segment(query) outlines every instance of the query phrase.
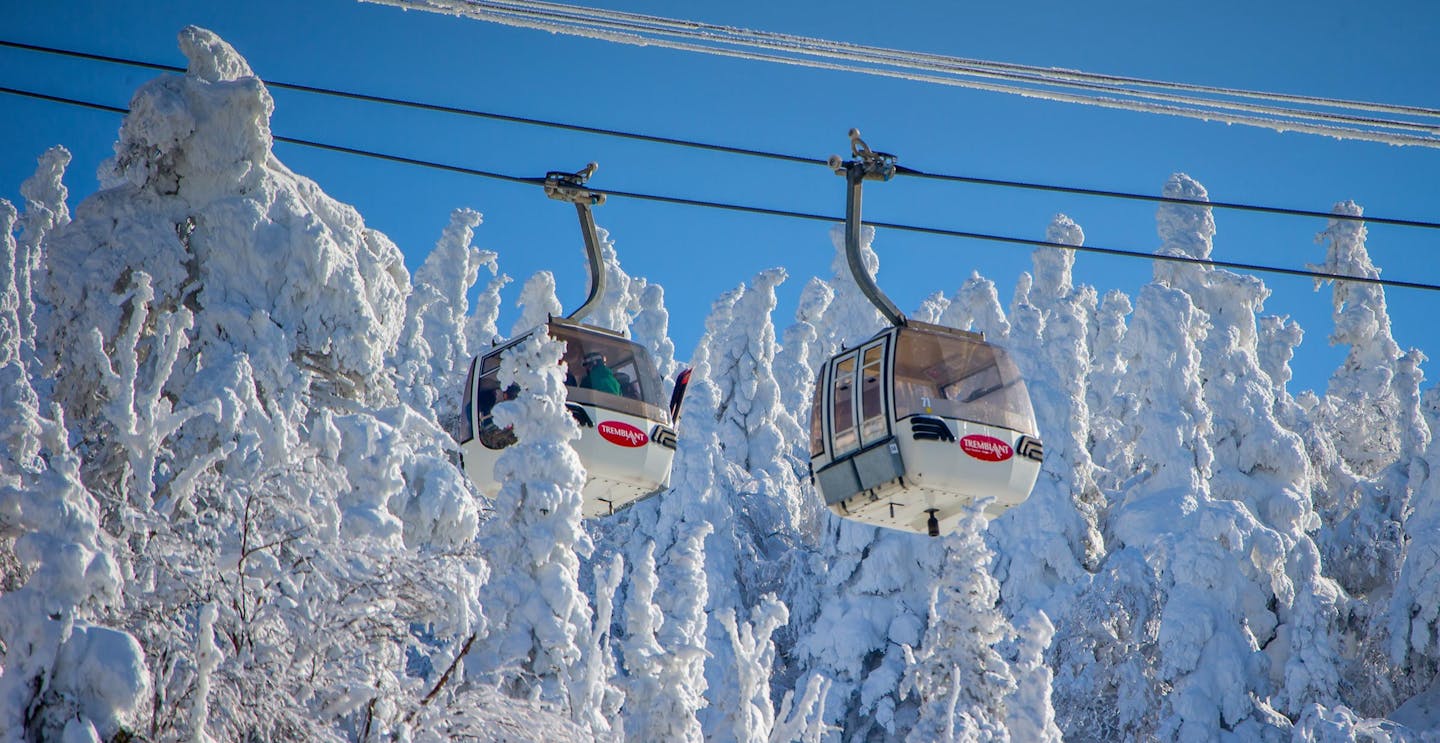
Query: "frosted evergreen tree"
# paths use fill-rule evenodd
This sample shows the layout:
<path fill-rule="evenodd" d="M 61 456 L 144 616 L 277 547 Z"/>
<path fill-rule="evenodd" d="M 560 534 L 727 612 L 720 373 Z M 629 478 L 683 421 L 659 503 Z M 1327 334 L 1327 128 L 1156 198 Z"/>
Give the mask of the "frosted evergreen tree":
<path fill-rule="evenodd" d="M 638 738 L 692 741 L 703 740 L 699 711 L 707 706 L 706 651 L 708 589 L 704 540 L 714 529 L 708 521 L 698 520 L 692 503 L 685 502 L 685 489 L 677 488 L 662 496 L 657 523 L 638 517 L 636 536 L 643 531 L 660 531 L 667 546 L 657 563 L 655 552 L 657 541 L 645 540 L 631 554 L 632 572 L 625 607 L 625 638 L 622 650 L 627 683 L 625 706 L 622 711 L 628 736 Z M 652 737 L 645 730 L 662 731 Z M 656 595 L 658 586 L 666 587 Z"/>
<path fill-rule="evenodd" d="M 576 711 L 573 718 L 597 737 L 612 736 L 624 740 L 627 736 L 620 716 L 625 694 L 623 688 L 614 682 L 619 673 L 615 652 L 612 648 L 612 628 L 615 596 L 624 571 L 624 558 L 617 554 L 594 565 L 594 605 L 593 620 L 582 629 L 580 641 L 583 661 L 571 667 L 567 684 L 570 695 L 569 709 Z"/>
<path fill-rule="evenodd" d="M 1431 469 L 1426 457 L 1431 437 L 1421 398 L 1423 353 L 1413 349 L 1396 360 L 1392 382 L 1397 407 L 1398 457 L 1372 478 L 1363 478 L 1354 489 L 1358 507 L 1341 520 L 1335 531 L 1336 548 L 1344 547 L 1335 569 L 1341 580 L 1355 595 L 1346 617 L 1350 634 L 1345 645 L 1353 665 L 1348 677 L 1365 679 L 1343 698 L 1349 708 L 1379 718 L 1425 688 L 1432 663 L 1423 652 L 1413 659 L 1418 667 L 1391 664 L 1390 659 L 1404 656 L 1417 626 L 1406 626 L 1408 617 L 1424 614 L 1413 609 L 1415 574 L 1405 566 L 1418 543 L 1419 566 L 1424 566 L 1428 524 L 1423 517 L 1416 523 L 1414 502 L 1424 496 Z M 1426 645 L 1423 632 L 1419 634 L 1421 648 Z"/>
<path fill-rule="evenodd" d="M 1348 346 L 1346 359 L 1331 378 L 1325 398 L 1325 414 L 1331 436 L 1338 442 L 1338 451 L 1348 467 L 1360 476 L 1373 475 L 1397 457 L 1400 434 L 1398 403 L 1392 385 L 1395 363 L 1402 353 L 1393 339 L 1383 289 L 1376 284 L 1341 281 L 1333 281 L 1334 330 L 1330 337 L 1331 344 Z M 1310 269 L 1335 274 L 1379 278 L 1380 271 L 1369 258 L 1364 223 L 1350 219 L 1331 219 L 1328 228 L 1316 238 L 1326 246 L 1326 259 Z M 1364 211 L 1352 201 L 1335 204 L 1334 214 L 1359 217 Z"/>
<path fill-rule="evenodd" d="M 1270 657 L 1272 678 L 1284 687 L 1275 704 L 1292 716 L 1298 716 L 1305 701 L 1335 704 L 1339 693 L 1340 640 L 1335 634 L 1342 610 L 1339 587 L 1321 573 L 1320 551 L 1309 535 L 1320 523 L 1309 502 L 1312 487 L 1303 439 L 1280 424 L 1274 379 L 1261 365 L 1260 332 L 1256 318 L 1270 292 L 1258 279 L 1208 267 L 1171 267 L 1156 273 L 1188 292 L 1212 324 L 1200 346 L 1204 398 L 1212 414 L 1210 445 L 1215 458 L 1209 485 L 1213 497 L 1241 503 L 1250 516 L 1266 526 L 1262 544 L 1270 543 L 1268 593 L 1262 600 L 1270 609 L 1248 608 L 1245 614 L 1248 629 Z M 1162 242 L 1160 253 L 1208 260 L 1215 230 L 1209 208 L 1167 203 L 1159 208 L 1157 223 Z M 1202 185 L 1179 173 L 1168 181 L 1165 194 L 1198 202 L 1209 199 Z M 1283 563 L 1283 574 L 1274 568 Z"/>
<path fill-rule="evenodd" d="M 80 461 L 69 448 L 63 412 L 56 405 L 43 415 L 23 357 L 26 327 L 19 314 L 34 306 L 28 296 L 30 283 L 16 280 L 30 268 L 20 260 L 13 232 L 17 214 L 11 204 L 0 199 L 0 403 L 7 419 L 0 431 L 0 561 L 6 571 L 0 613 L 0 740 L 107 738 L 135 729 L 136 715 L 149 693 L 150 676 L 142 649 L 130 633 L 100 623 L 108 608 L 120 603 L 123 579 L 108 537 L 100 527 L 99 505 L 80 479 Z"/>
<path fill-rule="evenodd" d="M 15 258 L 15 285 L 20 304 L 17 308 L 21 341 L 26 359 L 35 358 L 37 335 L 37 303 L 38 295 L 36 284 L 45 263 L 43 251 L 45 238 L 54 230 L 65 226 L 70 220 L 70 212 L 66 202 L 68 191 L 61 180 L 71 159 L 70 151 L 56 145 L 40 156 L 36 172 L 21 184 L 20 191 L 25 200 L 25 209 L 17 224 L 21 231 Z"/>
<path fill-rule="evenodd" d="M 825 313 L 834 297 L 834 290 L 825 282 L 813 278 L 802 291 L 795 315 L 795 320 L 783 333 L 783 340 L 774 359 L 774 374 L 779 385 L 782 405 L 786 410 L 793 411 L 796 422 L 800 427 L 799 438 L 791 441 L 808 441 L 812 399 L 816 377 L 826 358 L 817 352 L 820 341 L 819 331 L 816 324 Z M 799 455 L 808 456 L 808 443 L 802 451 L 796 451 Z"/>
<path fill-rule="evenodd" d="M 1069 594 L 1087 579 L 1084 566 L 1097 564 L 1104 546 L 1097 526 L 1102 498 L 1095 483 L 1089 451 L 1088 408 L 1086 393 L 1089 354 L 1085 289 L 1076 289 L 1070 279 L 1075 255 L 1070 251 L 1042 249 L 1033 252 L 1036 279 L 1035 304 L 1027 301 L 1023 313 L 1034 316 L 1039 333 L 1020 359 L 1039 428 L 1046 443 L 1045 459 L 1034 491 L 1012 516 L 998 519 L 995 536 L 1005 548 L 997 566 L 1007 603 L 1017 606 L 1045 607 L 1058 594 Z M 1065 244 L 1082 245 L 1084 236 L 1078 224 L 1058 214 L 1047 230 L 1047 240 Z"/>
<path fill-rule="evenodd" d="M 1091 432 L 1090 449 L 1095 467 L 1097 484 L 1110 493 L 1131 475 L 1131 446 L 1124 432 L 1136 411 L 1136 397 L 1125 388 L 1124 380 L 1128 370 L 1128 361 L 1122 343 L 1127 331 L 1126 318 L 1133 310 L 1129 297 L 1117 290 L 1112 290 L 1101 300 L 1091 327 L 1094 336 L 1090 343 L 1092 358 L 1087 400 L 1091 415 Z"/>
<path fill-rule="evenodd" d="M 1028 273 L 1022 273 L 1017 282 L 1009 309 L 1008 319 L 1010 327 L 1006 336 L 1010 346 L 1023 359 L 1038 350 L 1044 328 L 1044 316 L 1030 299 L 1034 284 L 1034 278 Z M 1028 371 L 1023 366 L 1021 371 Z"/>
<path fill-rule="evenodd" d="M 501 294 L 502 289 L 511 282 L 511 277 L 499 272 L 497 252 L 482 249 L 479 255 L 479 265 L 491 275 L 477 295 L 473 311 L 466 320 L 465 331 L 467 347 L 471 353 L 477 355 L 485 352 L 500 338 L 498 323 L 502 303 Z"/>
<path fill-rule="evenodd" d="M 685 477 L 701 488 L 704 517 L 720 527 L 706 552 L 709 578 L 710 612 L 742 611 L 764 594 L 780 592 L 803 566 L 803 553 L 794 549 L 807 533 L 815 533 L 816 504 L 799 500 L 792 440 L 800 431 L 790 412 L 783 408 L 772 369 L 776 351 L 772 312 L 776 303 L 775 288 L 786 276 L 781 270 L 758 273 L 749 286 L 737 287 L 715 302 L 707 322 L 707 332 L 695 356 L 690 395 L 698 395 L 684 422 L 685 436 L 696 436 L 689 445 L 702 447 L 698 461 L 685 456 Z M 705 672 L 712 692 L 710 710 L 705 713 L 706 729 L 730 725 L 715 721 L 716 709 L 731 708 L 737 703 L 720 695 L 736 690 L 736 668 L 721 626 L 710 625 L 708 646 L 714 655 Z M 690 470 L 696 463 L 708 468 L 704 473 Z M 691 428 L 695 415 L 705 419 L 696 428 Z"/>
<path fill-rule="evenodd" d="M 668 657 L 658 641 L 657 634 L 664 621 L 663 612 L 654 603 L 657 581 L 653 541 L 648 541 L 640 559 L 632 564 L 630 587 L 625 606 L 625 638 L 622 654 L 626 673 L 624 714 L 625 728 L 629 735 L 648 740 L 699 740 L 698 727 L 694 730 L 695 736 L 691 738 L 683 719 L 672 727 L 669 707 L 664 703 L 670 692 L 664 685 Z"/>
<path fill-rule="evenodd" d="M 1401 569 L 1389 607 L 1390 660 L 1395 667 L 1408 670 L 1409 682 L 1401 692 L 1412 694 L 1418 689 L 1428 688 L 1440 675 L 1440 436 L 1432 436 L 1423 454 L 1424 469 L 1429 473 L 1418 486 L 1411 500 L 1412 510 L 1404 526 L 1410 539 L 1404 550 Z M 1423 403 L 1427 430 L 1440 432 L 1440 387 L 1433 386 L 1424 394 Z"/>
<path fill-rule="evenodd" d="M 1163 600 L 1157 569 L 1148 565 L 1140 547 L 1114 547 L 1086 590 L 1075 598 L 1069 614 L 1086 620 L 1061 624 L 1053 643 L 1055 676 L 1052 697 L 1058 724 L 1069 738 L 1089 740 L 1150 739 L 1156 738 L 1165 688 L 1154 663 L 1158 653 L 1160 608 Z"/>
<path fill-rule="evenodd" d="M 682 443 L 674 458 L 669 492 L 633 508 L 637 534 L 648 534 L 654 539 L 661 566 L 679 589 L 662 595 L 659 602 L 666 619 L 661 628 L 668 638 L 660 640 L 665 647 L 687 648 L 683 671 L 687 686 L 699 697 L 706 687 L 706 665 L 704 661 L 711 574 L 734 575 L 734 549 L 728 537 L 713 557 L 703 545 L 717 524 L 729 524 L 730 505 L 724 494 L 733 491 L 739 476 L 738 468 L 725 461 L 718 437 L 719 388 L 711 379 L 708 348 L 710 332 L 701 341 L 691 362 L 693 369 L 681 421 Z M 728 321 L 732 297 L 728 294 L 716 303 L 706 326 L 716 330 Z M 714 581 L 727 605 L 739 601 L 734 580 Z M 641 552 L 631 551 L 631 562 L 641 559 Z M 643 547 L 643 540 L 632 540 L 633 547 Z"/>
<path fill-rule="evenodd" d="M 805 577 L 787 597 L 793 613 L 802 618 L 793 624 L 810 629 L 796 640 L 795 651 L 804 661 L 806 670 L 830 679 L 825 720 L 840 729 L 845 737 L 854 739 L 893 736 L 906 728 L 915 713 L 913 704 L 903 700 L 898 690 L 906 665 L 902 646 L 918 644 L 924 631 L 928 592 L 911 577 L 932 559 L 923 542 L 910 535 L 849 522 L 822 512 L 826 526 L 817 554 L 810 558 Z M 833 294 L 821 315 L 806 317 L 816 327 L 818 340 L 812 348 L 817 368 L 843 345 L 855 346 L 883 328 L 883 318 L 856 285 L 845 258 L 843 229 L 830 231 L 836 252 L 829 286 Z M 879 267 L 871 246 L 874 230 L 862 228 L 862 257 L 872 270 Z M 818 307 L 825 294 L 818 287 L 809 293 Z M 820 499 L 807 488 L 817 505 Z"/>
<path fill-rule="evenodd" d="M 16 241 L 13 232 L 17 214 L 12 204 L 0 199 L 0 397 L 6 409 L 11 411 L 0 425 L 0 453 L 4 454 L 4 468 L 0 470 L 0 484 L 18 487 L 18 477 L 23 468 L 32 467 L 37 454 L 39 405 L 38 396 L 32 385 L 25 355 L 25 324 L 20 315 L 22 308 L 34 301 L 25 298 L 29 270 L 19 258 Z M 18 277 L 22 272 L 28 275 L 23 281 Z"/>
<path fill-rule="evenodd" d="M 747 286 L 740 288 L 731 308 L 731 322 L 722 333 L 711 338 L 710 353 L 711 377 L 720 388 L 720 439 L 727 456 L 757 479 L 769 481 L 772 487 L 780 488 L 794 481 L 791 468 L 782 464 L 788 449 L 782 444 L 788 431 L 799 431 L 793 416 L 781 403 L 779 386 L 773 373 L 773 364 L 778 347 L 771 315 L 776 304 L 775 288 L 787 278 L 784 269 L 772 269 L 758 273 Z"/>
<path fill-rule="evenodd" d="M 626 697 L 623 711 L 627 736 L 633 739 L 699 742 L 703 737 L 696 713 L 704 703 L 704 621 L 703 604 L 706 591 L 695 551 L 710 528 L 706 524 L 675 546 L 671 554 L 677 564 L 665 571 L 667 577 L 680 578 L 678 583 L 667 582 L 667 594 L 697 603 L 689 613 L 675 616 L 673 622 L 655 601 L 660 579 L 653 552 L 654 542 L 648 542 L 631 575 L 631 589 L 626 604 L 624 660 L 626 671 Z"/>
<path fill-rule="evenodd" d="M 465 374 L 472 354 L 465 331 L 469 309 L 468 293 L 476 282 L 485 257 L 471 242 L 483 216 L 470 209 L 456 209 L 440 239 L 413 276 L 413 289 L 407 300 L 405 331 L 402 335 L 401 347 L 411 346 L 411 353 L 392 361 L 408 390 L 407 402 L 435 417 L 452 417 L 462 395 Z"/>
<path fill-rule="evenodd" d="M 570 706 L 575 690 L 570 685 L 582 665 L 601 660 L 582 656 L 582 646 L 592 626 L 592 610 L 579 585 L 580 556 L 588 555 L 592 546 L 580 519 L 585 472 L 570 442 L 580 434 L 577 425 L 566 409 L 562 344 L 541 333 L 527 340 L 501 358 L 500 385 L 519 384 L 521 391 L 515 400 L 499 404 L 494 411 L 498 425 L 512 427 L 519 442 L 505 450 L 496 465 L 496 477 L 503 483 L 494 503 L 495 516 L 482 527 L 481 540 L 491 564 L 507 566 L 503 573 L 496 573 L 480 592 L 490 630 L 466 659 L 467 674 L 472 680 L 491 679 L 510 696 L 548 701 L 578 723 L 593 724 L 589 711 Z"/>
<path fill-rule="evenodd" d="M 1010 740 L 1006 725 L 1007 699 L 1018 688 L 1010 667 L 996 647 L 1014 636 L 1014 630 L 999 608 L 1000 585 L 987 570 L 994 556 L 984 541 L 983 503 L 967 509 L 954 531 L 942 542 L 931 543 L 944 551 L 939 572 L 932 577 L 929 621 L 918 650 L 905 649 L 909 663 L 901 689 L 919 699 L 919 716 L 906 738 L 915 741 L 954 740 Z"/>
<path fill-rule="evenodd" d="M 466 546 L 477 519 L 462 477 L 446 460 L 444 436 L 431 417 L 399 405 L 388 363 L 402 329 L 409 282 L 398 248 L 311 182 L 290 172 L 270 153 L 270 95 L 235 51 L 209 32 L 191 26 L 179 38 L 191 65 L 186 75 L 163 75 L 137 91 L 111 160 L 102 169 L 102 190 L 77 206 L 73 220 L 46 234 L 40 350 L 79 450 L 86 452 L 78 477 L 89 482 L 121 570 L 141 590 L 125 592 L 113 610 L 152 660 L 153 695 L 145 727 L 156 736 L 314 739 L 395 724 L 420 681 L 405 676 L 405 651 L 423 652 L 412 628 L 425 625 L 426 642 L 441 647 L 479 621 L 470 581 L 483 567 Z M 218 608 L 213 627 L 225 651 L 215 666 L 196 637 L 202 604 Z M 207 684 L 208 714 L 180 702 Z M 417 536 L 412 553 L 401 540 L 402 531 Z"/>
<path fill-rule="evenodd" d="M 818 740 L 825 727 L 821 721 L 825 684 L 822 678 L 812 677 L 798 702 L 793 692 L 785 693 L 778 716 L 771 698 L 770 684 L 777 650 L 772 641 L 775 632 L 790 620 L 786 606 L 772 595 L 766 594 L 751 611 L 751 621 L 738 623 L 732 610 L 725 610 L 718 614 L 718 622 L 724 629 L 732 646 L 737 682 L 736 694 L 726 700 L 717 711 L 720 721 L 727 729 L 716 730 L 711 737 L 716 740 L 759 743 L 798 740 Z"/>
<path fill-rule="evenodd" d="M 1281 415 L 1284 405 L 1291 397 L 1288 386 L 1294 375 L 1289 363 L 1294 359 L 1294 352 L 1303 339 L 1304 333 L 1302 328 L 1295 322 L 1287 317 L 1277 316 L 1260 317 L 1259 333 L 1260 337 L 1259 356 L 1259 363 L 1270 379 L 1277 404 L 1277 415 Z"/>
<path fill-rule="evenodd" d="M 898 735 L 913 722 L 914 708 L 898 691 L 907 665 L 903 646 L 919 646 L 925 629 L 929 586 L 913 577 L 930 574 L 926 569 L 935 559 L 924 540 L 908 535 L 834 518 L 824 551 L 814 559 L 819 607 L 808 631 L 795 648 L 808 662 L 807 668 L 832 680 L 827 720 L 844 731 L 846 737 L 863 739 Z"/>
<path fill-rule="evenodd" d="M 4 638 L 0 680 L 0 734 L 6 741 L 106 739 L 136 729 L 137 714 L 150 696 L 151 680 L 143 649 L 129 632 L 98 623 L 106 608 L 118 604 L 123 581 L 99 522 L 97 503 L 80 481 L 80 462 L 67 448 L 63 415 L 57 405 L 46 418 L 31 410 L 16 410 L 35 427 L 39 457 L 18 471 L 7 468 L 6 482 L 0 482 L 0 537 L 14 539 L 14 553 L 29 579 L 0 597 L 0 638 Z"/>
<path fill-rule="evenodd" d="M 1053 671 L 1046 665 L 1045 654 L 1051 645 L 1055 632 L 1054 626 L 1043 612 L 1035 612 L 1017 623 L 1011 670 L 1016 682 L 1015 692 L 1009 697 L 1006 707 L 1006 728 L 1012 740 L 1057 743 L 1062 740 L 1062 733 L 1057 723 L 1052 698 Z"/>
<path fill-rule="evenodd" d="M 638 310 L 630 324 L 629 329 L 632 339 L 646 348 L 649 352 L 664 383 L 667 395 L 672 388 L 677 367 L 674 344 L 668 335 L 669 315 L 665 305 L 663 287 L 657 284 L 650 284 L 643 278 L 637 278 L 631 283 L 637 298 Z"/>
<path fill-rule="evenodd" d="M 1317 536 L 1329 572 L 1356 601 L 1350 622 L 1363 627 L 1351 640 L 1362 647 L 1355 670 L 1371 679 L 1358 687 L 1349 704 L 1367 714 L 1382 715 L 1395 700 L 1384 670 L 1376 667 L 1389 652 L 1390 641 L 1385 639 L 1390 623 L 1383 609 L 1399 575 L 1404 539 L 1404 522 L 1412 481 L 1411 463 L 1418 455 L 1413 432 L 1418 394 L 1418 364 L 1412 364 L 1409 375 L 1401 375 L 1402 355 L 1391 334 L 1383 289 L 1377 285 L 1338 281 L 1333 283 L 1334 327 L 1330 341 L 1348 346 L 1346 358 L 1332 376 L 1326 394 L 1316 402 L 1302 397 L 1301 407 L 1308 407 L 1316 429 L 1307 441 L 1318 480 L 1315 499 L 1325 523 Z M 1381 273 L 1368 256 L 1364 223 L 1334 218 L 1317 239 L 1326 245 L 1326 260 L 1314 268 L 1332 273 L 1376 277 Z M 1359 217 L 1363 212 L 1353 201 L 1335 205 L 1334 213 Z"/>
<path fill-rule="evenodd" d="M 939 324 L 944 313 L 948 308 L 951 302 L 942 292 L 937 291 L 925 297 L 915 312 L 911 313 L 910 317 L 918 321 L 933 324 Z"/>
<path fill-rule="evenodd" d="M 1162 698 L 1156 736 L 1179 740 L 1214 740 L 1224 730 L 1253 739 L 1278 737 L 1290 724 L 1269 706 L 1272 686 L 1264 671 L 1268 661 L 1259 647 L 1276 625 L 1266 599 L 1285 590 L 1283 542 L 1236 502 L 1213 499 L 1208 483 L 1215 470 L 1214 453 L 1208 442 L 1213 421 L 1201 388 L 1199 345 L 1205 342 L 1208 320 L 1185 293 L 1156 283 L 1143 288 L 1125 342 L 1133 348 L 1139 413 L 1135 425 L 1137 475 L 1126 491 L 1124 502 L 1111 512 L 1110 532 L 1118 547 L 1135 547 L 1160 568 L 1158 584 L 1161 603 L 1154 668 L 1158 681 L 1172 690 Z"/>
<path fill-rule="evenodd" d="M 990 342 L 1002 342 L 1009 337 L 1012 327 L 1000 303 L 994 282 L 973 271 L 971 275 L 962 285 L 940 316 L 940 324 L 960 329 L 984 333 Z"/>
<path fill-rule="evenodd" d="M 540 271 L 531 276 L 524 284 L 517 305 L 520 309 L 520 314 L 513 326 L 510 334 L 513 338 L 546 322 L 552 317 L 562 316 L 563 308 L 556 294 L 556 286 L 553 274 L 548 271 Z"/>

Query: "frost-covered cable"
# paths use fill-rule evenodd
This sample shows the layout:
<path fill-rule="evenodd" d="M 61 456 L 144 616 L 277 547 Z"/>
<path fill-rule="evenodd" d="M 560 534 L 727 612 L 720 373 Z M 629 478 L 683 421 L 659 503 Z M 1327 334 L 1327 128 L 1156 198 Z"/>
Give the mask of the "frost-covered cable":
<path fill-rule="evenodd" d="M 1149 86 L 1174 91 L 1177 87 L 1134 79 L 1126 83 L 1104 81 L 1104 77 L 1018 65 L 994 66 L 981 61 L 840 43 L 817 39 L 682 22 L 645 16 L 643 22 L 616 19 L 634 14 L 521 0 L 427 0 L 445 5 L 462 4 L 472 7 L 484 7 L 503 15 L 514 6 L 519 18 L 537 17 L 558 23 L 582 24 L 641 36 L 654 33 L 711 44 L 733 44 L 787 53 L 816 55 L 865 64 L 879 64 L 1039 85 L 1063 86 L 1099 93 L 1133 97 L 1199 107 L 1209 107 L 1276 116 L 1381 128 L 1393 128 L 1432 133 L 1440 131 L 1440 124 L 1406 121 L 1283 107 L 1240 100 L 1220 100 L 1144 89 Z M 1220 88 L 1214 94 L 1250 100 L 1276 102 L 1272 94 Z M 1409 114 L 1440 116 L 1440 112 L 1414 107 L 1404 107 Z M 1316 99 L 1309 104 L 1337 107 L 1346 103 L 1335 99 Z"/>
<path fill-rule="evenodd" d="M 866 74 L 1012 94 L 1024 97 L 1254 126 L 1281 132 L 1290 131 L 1391 144 L 1440 147 L 1440 138 L 1355 127 L 1408 128 L 1437 131 L 1438 127 L 1410 122 L 1396 122 L 1219 100 L 1208 100 L 1149 93 L 1116 86 L 1100 88 L 1114 95 L 1175 100 L 1183 106 L 1055 90 L 1021 87 L 903 70 L 892 70 L 767 53 L 723 48 L 712 44 L 729 43 L 796 54 L 810 53 L 845 59 L 856 55 L 834 51 L 808 51 L 802 46 L 756 41 L 733 42 L 700 31 L 670 30 L 667 35 L 694 41 L 679 41 L 654 35 L 645 25 L 605 18 L 579 20 L 570 13 L 551 10 L 528 11 L 485 0 L 368 0 L 384 4 L 459 15 L 502 24 L 640 46 L 653 46 L 743 59 Z M 934 64 L 903 64 L 908 69 L 940 69 Z M 1052 77 L 1042 84 L 1081 86 Z M 899 61 L 869 60 L 873 64 L 903 65 Z M 1351 124 L 1341 127 L 1318 123 L 1323 121 Z M 1094 90 L 1100 84 L 1085 84 Z"/>
<path fill-rule="evenodd" d="M 873 46 L 686 20 L 600 8 L 566 5 L 538 0 L 490 0 L 489 5 L 534 8 L 586 17 L 620 19 L 664 29 L 699 31 L 714 35 L 738 38 L 770 39 L 822 49 L 844 50 L 903 59 L 907 58 L 966 68 L 1013 71 L 1060 80 L 1070 80 L 1193 92 L 1395 114 L 1440 117 L 1440 109 L 1415 106 L 1260 91 L 1184 83 L 1059 68 L 1051 68 Z"/>

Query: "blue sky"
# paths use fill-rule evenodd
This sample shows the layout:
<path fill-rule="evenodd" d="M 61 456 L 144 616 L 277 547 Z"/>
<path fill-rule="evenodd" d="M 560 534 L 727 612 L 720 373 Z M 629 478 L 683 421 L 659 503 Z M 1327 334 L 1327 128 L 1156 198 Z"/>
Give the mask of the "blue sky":
<path fill-rule="evenodd" d="M 1031 100 L 965 89 L 613 44 L 343 0 L 229 4 L 180 0 L 25 3 L 6 4 L 3 39 L 183 65 L 174 36 L 187 23 L 209 27 L 235 46 L 264 78 L 823 158 L 846 149 L 845 131 L 858 126 L 873 147 L 898 154 L 902 164 L 929 171 L 1157 194 L 1171 172 L 1186 172 L 1206 185 L 1213 199 L 1323 210 L 1351 198 L 1376 215 L 1440 220 L 1440 150 L 1349 141 Z M 1426 2 L 1222 2 L 1157 4 L 1151 1 L 986 3 L 737 2 L 701 5 L 639 0 L 605 0 L 595 5 L 728 25 L 976 58 L 1221 86 L 1439 107 L 1440 6 Z M 777 163 L 572 133 L 392 109 L 278 90 L 273 128 L 279 134 L 520 175 L 601 163 L 594 186 L 840 215 L 844 182 L 821 167 Z M 584 266 L 573 211 L 533 188 L 278 144 L 278 157 L 360 212 L 402 247 L 412 270 L 423 260 L 457 206 L 485 213 L 475 244 L 499 252 L 501 268 L 519 282 L 540 268 L 555 271 L 567 307 L 583 299 Z M 783 328 L 806 279 L 830 273 L 828 226 L 818 223 L 614 199 L 596 211 L 630 273 L 665 285 L 678 353 L 689 355 L 713 299 L 764 268 L 782 264 L 789 272 L 776 321 Z M 1039 238 L 1057 211 L 1080 222 L 1090 244 L 1148 252 L 1157 245 L 1152 204 L 904 180 L 866 187 L 866 215 L 877 220 Z M 59 142 L 76 154 L 68 182 L 73 204 L 95 190 L 94 168 L 108 153 L 120 120 L 113 115 L 2 95 L 5 137 L 0 138 L 0 196 L 13 200 L 42 150 Z M 883 288 L 907 311 L 935 290 L 953 293 L 974 269 L 995 281 L 1006 304 L 1020 272 L 1030 268 L 1030 248 L 883 231 L 877 239 Z M 0 48 L 0 80 L 8 86 L 120 105 L 153 73 Z M 1216 259 L 1295 266 L 1324 259 L 1314 239 L 1322 220 L 1217 212 Z M 1269 314 L 1289 315 L 1306 328 L 1291 389 L 1321 388 L 1344 352 L 1330 347 L 1330 292 L 1313 292 L 1310 279 L 1267 276 Z M 1371 225 L 1369 248 L 1387 278 L 1440 283 L 1437 231 Z M 1440 357 L 1440 332 L 1428 321 L 1440 308 L 1440 294 L 1393 289 L 1387 293 L 1397 341 Z M 1150 277 L 1150 262 L 1080 255 L 1077 280 L 1134 295 Z"/>

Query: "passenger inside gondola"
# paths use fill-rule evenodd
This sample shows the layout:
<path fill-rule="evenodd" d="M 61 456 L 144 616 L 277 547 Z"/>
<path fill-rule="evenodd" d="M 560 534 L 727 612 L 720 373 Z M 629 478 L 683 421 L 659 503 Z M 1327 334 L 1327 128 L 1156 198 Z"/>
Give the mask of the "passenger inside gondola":
<path fill-rule="evenodd" d="M 585 372 L 579 386 L 615 395 L 622 395 L 622 388 L 620 382 L 615 374 L 607 364 L 604 354 L 597 351 L 591 351 L 584 355 L 583 364 Z"/>
<path fill-rule="evenodd" d="M 627 352 L 627 343 L 616 343 L 613 348 L 608 344 L 599 347 L 592 341 L 582 345 L 572 340 L 565 356 L 565 362 L 569 370 L 566 381 L 568 387 L 590 390 L 646 402 L 648 399 L 640 381 L 642 375 L 637 365 L 633 352 Z"/>
<path fill-rule="evenodd" d="M 481 423 L 479 429 L 479 437 L 484 445 L 492 449 L 506 448 L 517 440 L 510 427 L 501 428 L 495 422 L 492 412 L 495 404 L 515 399 L 520 391 L 520 387 L 513 383 L 501 392 L 493 386 L 486 388 L 482 379 L 482 386 L 478 397 L 481 413 Z M 495 385 L 496 376 L 492 374 L 488 381 Z"/>

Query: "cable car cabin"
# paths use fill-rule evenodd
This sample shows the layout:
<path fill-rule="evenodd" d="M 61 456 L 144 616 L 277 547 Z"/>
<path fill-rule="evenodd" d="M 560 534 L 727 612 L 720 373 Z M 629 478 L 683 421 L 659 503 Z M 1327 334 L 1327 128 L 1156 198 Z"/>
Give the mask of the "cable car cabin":
<path fill-rule="evenodd" d="M 582 512 L 585 518 L 604 516 L 667 488 L 677 439 L 671 418 L 662 401 L 663 389 L 660 377 L 645 348 L 611 332 L 554 318 L 547 323 L 472 361 L 464 397 L 466 439 L 460 442 L 465 472 L 485 495 L 493 498 L 501 488 L 493 470 L 502 451 L 517 440 L 511 430 L 498 428 L 490 417 L 496 403 L 512 398 L 519 390 L 500 390 L 498 378 L 501 354 L 535 333 L 547 331 L 552 337 L 565 342 L 567 407 L 579 424 L 582 436 L 572 444 L 588 472 Z"/>
<path fill-rule="evenodd" d="M 1005 351 L 984 341 L 982 335 L 911 321 L 905 325 L 889 328 L 863 344 L 834 356 L 819 373 L 812 411 L 811 434 L 812 479 L 830 509 L 843 518 L 935 536 L 953 530 L 963 509 L 975 498 L 995 497 L 987 512 L 992 517 L 1026 500 L 1038 476 L 1043 450 L 1025 384 Z"/>

